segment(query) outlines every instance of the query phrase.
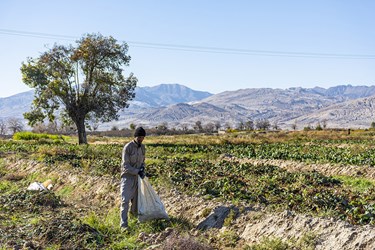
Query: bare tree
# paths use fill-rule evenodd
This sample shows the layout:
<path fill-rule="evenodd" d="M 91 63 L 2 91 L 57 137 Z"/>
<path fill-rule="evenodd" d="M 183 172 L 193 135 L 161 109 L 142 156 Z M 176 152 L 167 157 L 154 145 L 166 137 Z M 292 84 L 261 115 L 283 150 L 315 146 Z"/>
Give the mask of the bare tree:
<path fill-rule="evenodd" d="M 249 130 L 254 130 L 254 122 L 252 120 L 248 120 L 247 122 L 246 120 L 245 127 L 248 131 Z"/>
<path fill-rule="evenodd" d="M 64 124 L 62 124 L 60 128 L 60 132 L 63 133 L 68 134 L 72 134 L 76 133 L 77 129 L 75 125 L 75 124 L 68 125 Z"/>
<path fill-rule="evenodd" d="M 226 124 L 225 122 L 225 129 L 229 130 L 230 128 L 231 130 L 231 125 L 228 121 Z"/>
<path fill-rule="evenodd" d="M 180 125 L 182 126 L 181 127 L 183 131 L 187 131 L 189 127 L 189 125 L 185 123 Z"/>
<path fill-rule="evenodd" d="M 240 121 L 237 125 L 237 129 L 240 130 L 244 130 L 245 129 L 245 125 L 243 121 Z"/>
<path fill-rule="evenodd" d="M 164 131 L 164 132 L 168 130 L 168 123 L 166 122 L 164 122 L 162 123 L 157 126 L 157 130 L 160 131 Z"/>
<path fill-rule="evenodd" d="M 216 121 L 215 124 L 215 130 L 217 131 L 221 128 L 221 124 L 220 121 Z"/>
<path fill-rule="evenodd" d="M 272 126 L 272 127 L 274 130 L 278 130 L 279 128 L 278 122 L 279 121 L 275 120 Z"/>
<path fill-rule="evenodd" d="M 5 121 L 1 119 L 0 120 L 0 135 L 5 135 L 7 130 L 7 126 Z"/>
<path fill-rule="evenodd" d="M 322 126 L 321 126 L 320 122 L 318 122 L 315 128 L 317 130 L 323 130 Z"/>
<path fill-rule="evenodd" d="M 257 128 L 261 130 L 268 130 L 270 126 L 270 124 L 269 120 L 265 119 L 259 119 L 261 120 L 257 120 L 255 125 L 256 127 Z"/>
<path fill-rule="evenodd" d="M 292 125 L 291 125 L 293 130 L 295 131 L 297 128 L 297 121 L 296 119 Z"/>
<path fill-rule="evenodd" d="M 322 122 L 323 129 L 326 129 L 327 127 L 327 119 L 323 119 Z"/>
<path fill-rule="evenodd" d="M 196 121 L 194 128 L 195 130 L 200 132 L 201 131 L 203 130 L 202 123 L 202 122 L 198 120 L 199 121 Z"/>
<path fill-rule="evenodd" d="M 17 132 L 19 132 L 23 130 L 23 125 L 21 121 L 19 120 L 21 119 L 13 118 L 9 118 L 7 124 L 8 122 L 8 127 L 13 133 L 13 134 Z"/>
<path fill-rule="evenodd" d="M 42 122 L 39 122 L 35 124 L 32 128 L 32 132 L 37 133 L 42 133 L 49 132 L 48 129 L 47 125 L 46 124 Z"/>
<path fill-rule="evenodd" d="M 58 133 L 59 131 L 59 126 L 56 120 L 55 121 L 49 122 L 47 125 L 47 132 L 50 133 Z"/>
<path fill-rule="evenodd" d="M 210 133 L 214 132 L 215 130 L 215 124 L 213 122 L 209 122 L 209 123 L 205 125 L 205 130 Z"/>

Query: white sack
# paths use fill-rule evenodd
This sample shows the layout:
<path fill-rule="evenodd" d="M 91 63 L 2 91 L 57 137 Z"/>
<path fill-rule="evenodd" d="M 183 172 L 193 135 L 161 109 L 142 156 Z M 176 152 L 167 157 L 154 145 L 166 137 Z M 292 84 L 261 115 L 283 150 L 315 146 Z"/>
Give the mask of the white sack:
<path fill-rule="evenodd" d="M 164 206 L 159 197 L 154 190 L 149 182 L 147 176 L 143 179 L 138 176 L 138 204 L 137 202 L 138 210 L 138 221 L 143 222 L 154 219 L 169 219 L 169 218 L 165 210 Z"/>
<path fill-rule="evenodd" d="M 32 183 L 31 183 L 27 189 L 27 190 L 40 191 L 47 190 L 43 185 L 43 184 L 38 182 L 34 182 Z"/>

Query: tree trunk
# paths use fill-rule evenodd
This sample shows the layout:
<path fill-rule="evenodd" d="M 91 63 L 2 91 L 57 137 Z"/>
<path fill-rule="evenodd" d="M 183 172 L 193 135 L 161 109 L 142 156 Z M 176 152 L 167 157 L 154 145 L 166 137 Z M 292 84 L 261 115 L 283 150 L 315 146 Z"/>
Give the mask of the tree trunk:
<path fill-rule="evenodd" d="M 79 144 L 87 144 L 87 138 L 85 128 L 84 118 L 79 118 L 77 122 L 76 120 L 76 124 L 78 132 L 78 136 Z"/>

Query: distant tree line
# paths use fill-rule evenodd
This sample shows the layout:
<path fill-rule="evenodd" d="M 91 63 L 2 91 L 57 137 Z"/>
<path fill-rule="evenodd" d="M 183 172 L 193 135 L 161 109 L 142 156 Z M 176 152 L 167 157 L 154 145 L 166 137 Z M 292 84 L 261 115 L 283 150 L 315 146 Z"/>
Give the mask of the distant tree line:
<path fill-rule="evenodd" d="M 204 133 L 209 134 L 216 133 L 220 131 L 230 132 L 243 131 L 259 131 L 280 130 L 280 128 L 277 121 L 270 122 L 268 119 L 263 119 L 253 120 L 249 119 L 245 121 L 239 121 L 233 124 L 228 122 L 223 124 L 219 121 L 213 122 L 212 121 L 205 123 L 198 119 L 194 124 L 182 123 L 177 126 L 163 122 L 156 126 L 149 126 L 141 124 L 136 124 L 132 123 L 127 127 L 120 128 L 117 126 L 112 126 L 108 131 L 97 131 L 101 122 L 96 119 L 88 119 L 87 121 L 86 128 L 91 135 L 116 136 L 132 136 L 134 131 L 137 126 L 141 126 L 146 127 L 149 135 L 168 135 L 191 134 Z M 70 135 L 78 133 L 75 124 L 60 120 L 55 120 L 52 122 L 45 123 L 41 122 L 37 123 L 32 127 L 32 132 L 38 133 L 61 134 Z M 17 118 L 10 118 L 6 119 L 0 119 L 0 136 L 10 135 L 24 130 L 25 128 L 21 119 Z M 303 127 L 303 131 L 316 130 L 323 130 L 327 129 L 327 120 L 325 119 L 315 125 L 309 124 Z M 297 130 L 298 126 L 298 122 L 296 119 L 291 125 L 291 130 Z M 375 129 L 375 121 L 370 124 L 370 129 Z"/>
<path fill-rule="evenodd" d="M 9 118 L 7 119 L 0 119 L 0 135 L 3 136 L 9 134 L 14 134 L 14 133 L 22 131 L 24 128 L 24 126 L 21 120 L 22 119 L 14 118 Z"/>
<path fill-rule="evenodd" d="M 229 132 L 238 131 L 268 130 L 271 128 L 277 130 L 279 129 L 277 122 L 272 124 L 266 119 L 261 119 L 256 121 L 250 120 L 244 122 L 240 121 L 235 124 L 232 124 L 228 122 L 223 124 L 220 121 L 204 123 L 200 120 L 198 120 L 193 124 L 184 123 L 177 125 L 179 126 L 170 125 L 166 122 L 163 122 L 156 126 L 147 128 L 148 134 L 161 135 L 191 134 L 202 133 L 209 133 L 207 134 L 216 133 L 219 131 L 225 131 Z M 109 131 L 105 132 L 94 132 L 95 134 L 106 133 L 104 134 L 116 135 L 129 134 L 128 130 L 132 131 L 138 126 L 133 123 L 129 125 L 129 128 L 123 128 L 121 129 L 117 126 L 113 126 Z M 139 126 L 148 127 L 144 125 L 139 124 Z"/>

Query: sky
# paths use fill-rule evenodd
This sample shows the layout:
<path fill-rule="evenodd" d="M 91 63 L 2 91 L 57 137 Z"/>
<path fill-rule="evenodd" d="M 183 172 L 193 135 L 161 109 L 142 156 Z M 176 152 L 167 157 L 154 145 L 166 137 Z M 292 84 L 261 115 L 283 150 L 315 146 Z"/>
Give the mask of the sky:
<path fill-rule="evenodd" d="M 86 34 L 97 33 L 114 38 L 129 45 L 130 64 L 124 71 L 125 76 L 132 72 L 138 79 L 138 86 L 142 87 L 176 83 L 184 85 L 195 90 L 206 91 L 216 94 L 221 92 L 249 88 L 279 88 L 283 89 L 294 87 L 312 88 L 316 86 L 326 88 L 339 85 L 375 85 L 375 0 L 304 0 L 187 0 L 183 1 L 161 0 L 104 0 L 66 0 L 62 1 L 40 0 L 1 0 L 0 5 L 0 97 L 5 97 L 30 90 L 22 81 L 20 69 L 21 63 L 26 61 L 28 57 L 36 58 L 55 44 L 75 45 L 77 40 Z"/>

